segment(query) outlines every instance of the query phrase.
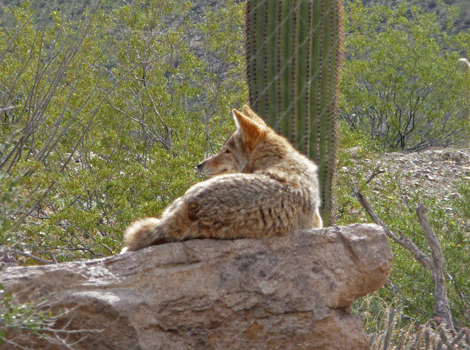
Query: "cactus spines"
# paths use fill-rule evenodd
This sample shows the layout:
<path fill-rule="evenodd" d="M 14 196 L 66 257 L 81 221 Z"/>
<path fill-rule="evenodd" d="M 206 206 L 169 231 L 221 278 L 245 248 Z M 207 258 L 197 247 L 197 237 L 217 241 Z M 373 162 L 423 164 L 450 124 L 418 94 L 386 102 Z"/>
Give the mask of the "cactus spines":
<path fill-rule="evenodd" d="M 246 0 L 246 48 L 247 70 L 250 106 L 274 128 L 289 139 L 301 151 L 319 164 L 319 175 L 322 194 L 322 214 L 325 225 L 330 224 L 331 206 L 331 190 L 335 164 L 337 139 L 336 122 L 339 73 L 341 62 L 342 26 L 342 9 L 341 0 Z"/>

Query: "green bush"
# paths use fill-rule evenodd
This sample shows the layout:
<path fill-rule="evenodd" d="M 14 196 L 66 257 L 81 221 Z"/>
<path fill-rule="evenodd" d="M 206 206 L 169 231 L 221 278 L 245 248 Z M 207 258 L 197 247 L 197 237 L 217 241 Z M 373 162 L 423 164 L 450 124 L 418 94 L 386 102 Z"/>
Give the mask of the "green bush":
<path fill-rule="evenodd" d="M 56 318 L 51 314 L 38 311 L 37 307 L 31 304 L 26 304 L 22 305 L 17 303 L 12 297 L 12 296 L 5 292 L 4 288 L 0 283 L 0 344 L 5 343 L 15 347 L 16 343 L 5 338 L 5 334 L 8 329 L 14 329 L 21 332 L 31 333 L 39 336 L 44 333 L 44 331 L 50 330 L 53 323 Z"/>
<path fill-rule="evenodd" d="M 345 22 L 346 40 L 345 47 L 347 60 L 345 60 L 341 83 L 343 97 L 340 104 L 342 117 L 352 129 L 359 131 L 381 145 L 384 150 L 417 150 L 431 146 L 468 145 L 470 130 L 468 115 L 470 104 L 470 69 L 457 61 L 470 53 L 470 31 L 462 32 L 454 36 L 446 33 L 456 20 L 459 8 L 446 7 L 441 3 L 446 20 L 444 24 L 437 20 L 437 13 L 427 13 L 417 7 L 411 7 L 404 1 L 394 10 L 386 6 L 364 7 L 360 1 L 349 3 L 346 11 Z"/>
<path fill-rule="evenodd" d="M 144 216 L 156 216 L 170 202 L 199 180 L 194 173 L 194 166 L 210 152 L 217 150 L 228 132 L 234 127 L 229 116 L 230 108 L 242 105 L 246 99 L 246 89 L 243 81 L 242 44 L 243 5 L 228 1 L 219 9 L 209 10 L 203 19 L 195 16 L 190 3 L 158 1 L 134 2 L 115 9 L 86 6 L 80 19 L 69 19 L 52 10 L 39 19 L 28 4 L 7 10 L 15 19 L 16 26 L 3 28 L 0 34 L 0 105 L 9 107 L 0 125 L 0 136 L 13 139 L 6 145 L 0 160 L 1 186 L 5 187 L 15 178 L 19 179 L 19 206 L 11 216 L 15 221 L 1 239 L 11 247 L 32 251 L 39 256 L 52 253 L 57 261 L 113 254 L 120 250 L 123 230 L 131 221 Z"/>

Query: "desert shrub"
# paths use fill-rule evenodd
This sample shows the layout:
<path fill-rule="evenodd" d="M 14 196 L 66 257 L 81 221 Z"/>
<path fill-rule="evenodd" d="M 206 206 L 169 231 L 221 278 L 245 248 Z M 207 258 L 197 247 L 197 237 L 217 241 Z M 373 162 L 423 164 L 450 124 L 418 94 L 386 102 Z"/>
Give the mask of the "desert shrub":
<path fill-rule="evenodd" d="M 470 31 L 463 31 L 456 35 L 447 34 L 448 29 L 453 25 L 458 15 L 458 8 L 441 5 L 442 10 L 438 21 L 436 12 L 425 12 L 417 7 L 411 7 L 404 1 L 394 10 L 387 6 L 364 7 L 360 1 L 349 3 L 345 17 L 346 41 L 345 45 L 346 57 L 342 73 L 341 88 L 343 96 L 341 103 L 341 117 L 350 127 L 380 144 L 384 150 L 416 150 L 432 146 L 446 147 L 452 145 L 468 145 L 470 128 L 468 119 L 470 84 L 470 69 L 457 60 L 469 54 Z"/>
<path fill-rule="evenodd" d="M 2 243 L 19 250 L 32 251 L 38 256 L 53 254 L 57 261 L 113 254 L 120 250 L 123 230 L 131 221 L 143 216 L 155 216 L 171 201 L 200 179 L 195 176 L 193 167 L 209 153 L 217 150 L 228 132 L 234 127 L 229 114 L 231 107 L 240 106 L 245 100 L 241 40 L 242 6 L 229 1 L 219 8 L 208 9 L 204 18 L 195 14 L 190 3 L 157 1 L 135 2 L 115 8 L 85 4 L 80 17 L 71 19 L 56 11 L 45 12 L 39 17 L 27 3 L 8 9 L 16 25 L 2 28 L 0 35 L 0 102 L 7 110 L 0 124 L 0 136 L 13 140 L 1 152 L 0 167 L 2 186 L 6 186 L 14 179 L 19 179 L 19 204 L 10 217 L 15 217 L 2 237 Z"/>
<path fill-rule="evenodd" d="M 46 336 L 44 332 L 48 330 L 52 330 L 51 326 L 56 318 L 50 313 L 45 313 L 38 310 L 38 307 L 30 303 L 28 304 L 20 304 L 16 302 L 10 294 L 5 291 L 3 286 L 0 283 L 0 344 L 5 343 L 14 348 L 17 343 L 13 340 L 7 340 L 5 337 L 5 332 L 9 329 L 14 329 L 22 333 L 29 333 Z"/>
<path fill-rule="evenodd" d="M 355 314 L 359 315 L 363 321 L 369 340 L 370 348 L 374 350 L 403 349 L 417 350 L 432 349 L 466 349 L 470 348 L 470 330 L 463 328 L 458 332 L 454 332 L 447 329 L 444 325 L 440 325 L 438 321 L 432 320 L 420 325 L 408 317 L 399 309 L 390 307 L 384 300 L 376 296 L 369 296 L 355 302 L 353 309 Z"/>

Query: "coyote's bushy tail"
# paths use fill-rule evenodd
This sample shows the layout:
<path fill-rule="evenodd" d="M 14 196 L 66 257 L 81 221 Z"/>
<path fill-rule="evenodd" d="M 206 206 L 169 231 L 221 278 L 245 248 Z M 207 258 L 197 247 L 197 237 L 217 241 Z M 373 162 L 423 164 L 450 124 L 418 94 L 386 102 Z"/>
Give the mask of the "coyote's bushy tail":
<path fill-rule="evenodd" d="M 133 222 L 126 230 L 124 236 L 124 242 L 125 246 L 122 251 L 122 253 L 128 251 L 135 251 L 146 247 L 151 245 L 155 243 L 155 239 L 158 235 L 158 231 L 160 220 L 155 218 L 146 218 Z"/>

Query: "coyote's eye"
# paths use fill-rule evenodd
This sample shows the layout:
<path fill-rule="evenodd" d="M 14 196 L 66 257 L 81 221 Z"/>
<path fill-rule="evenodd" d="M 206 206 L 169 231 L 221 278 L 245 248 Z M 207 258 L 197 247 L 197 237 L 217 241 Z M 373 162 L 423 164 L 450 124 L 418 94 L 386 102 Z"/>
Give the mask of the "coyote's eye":
<path fill-rule="evenodd" d="M 225 153 L 230 153 L 230 150 L 226 148 L 224 152 Z"/>

